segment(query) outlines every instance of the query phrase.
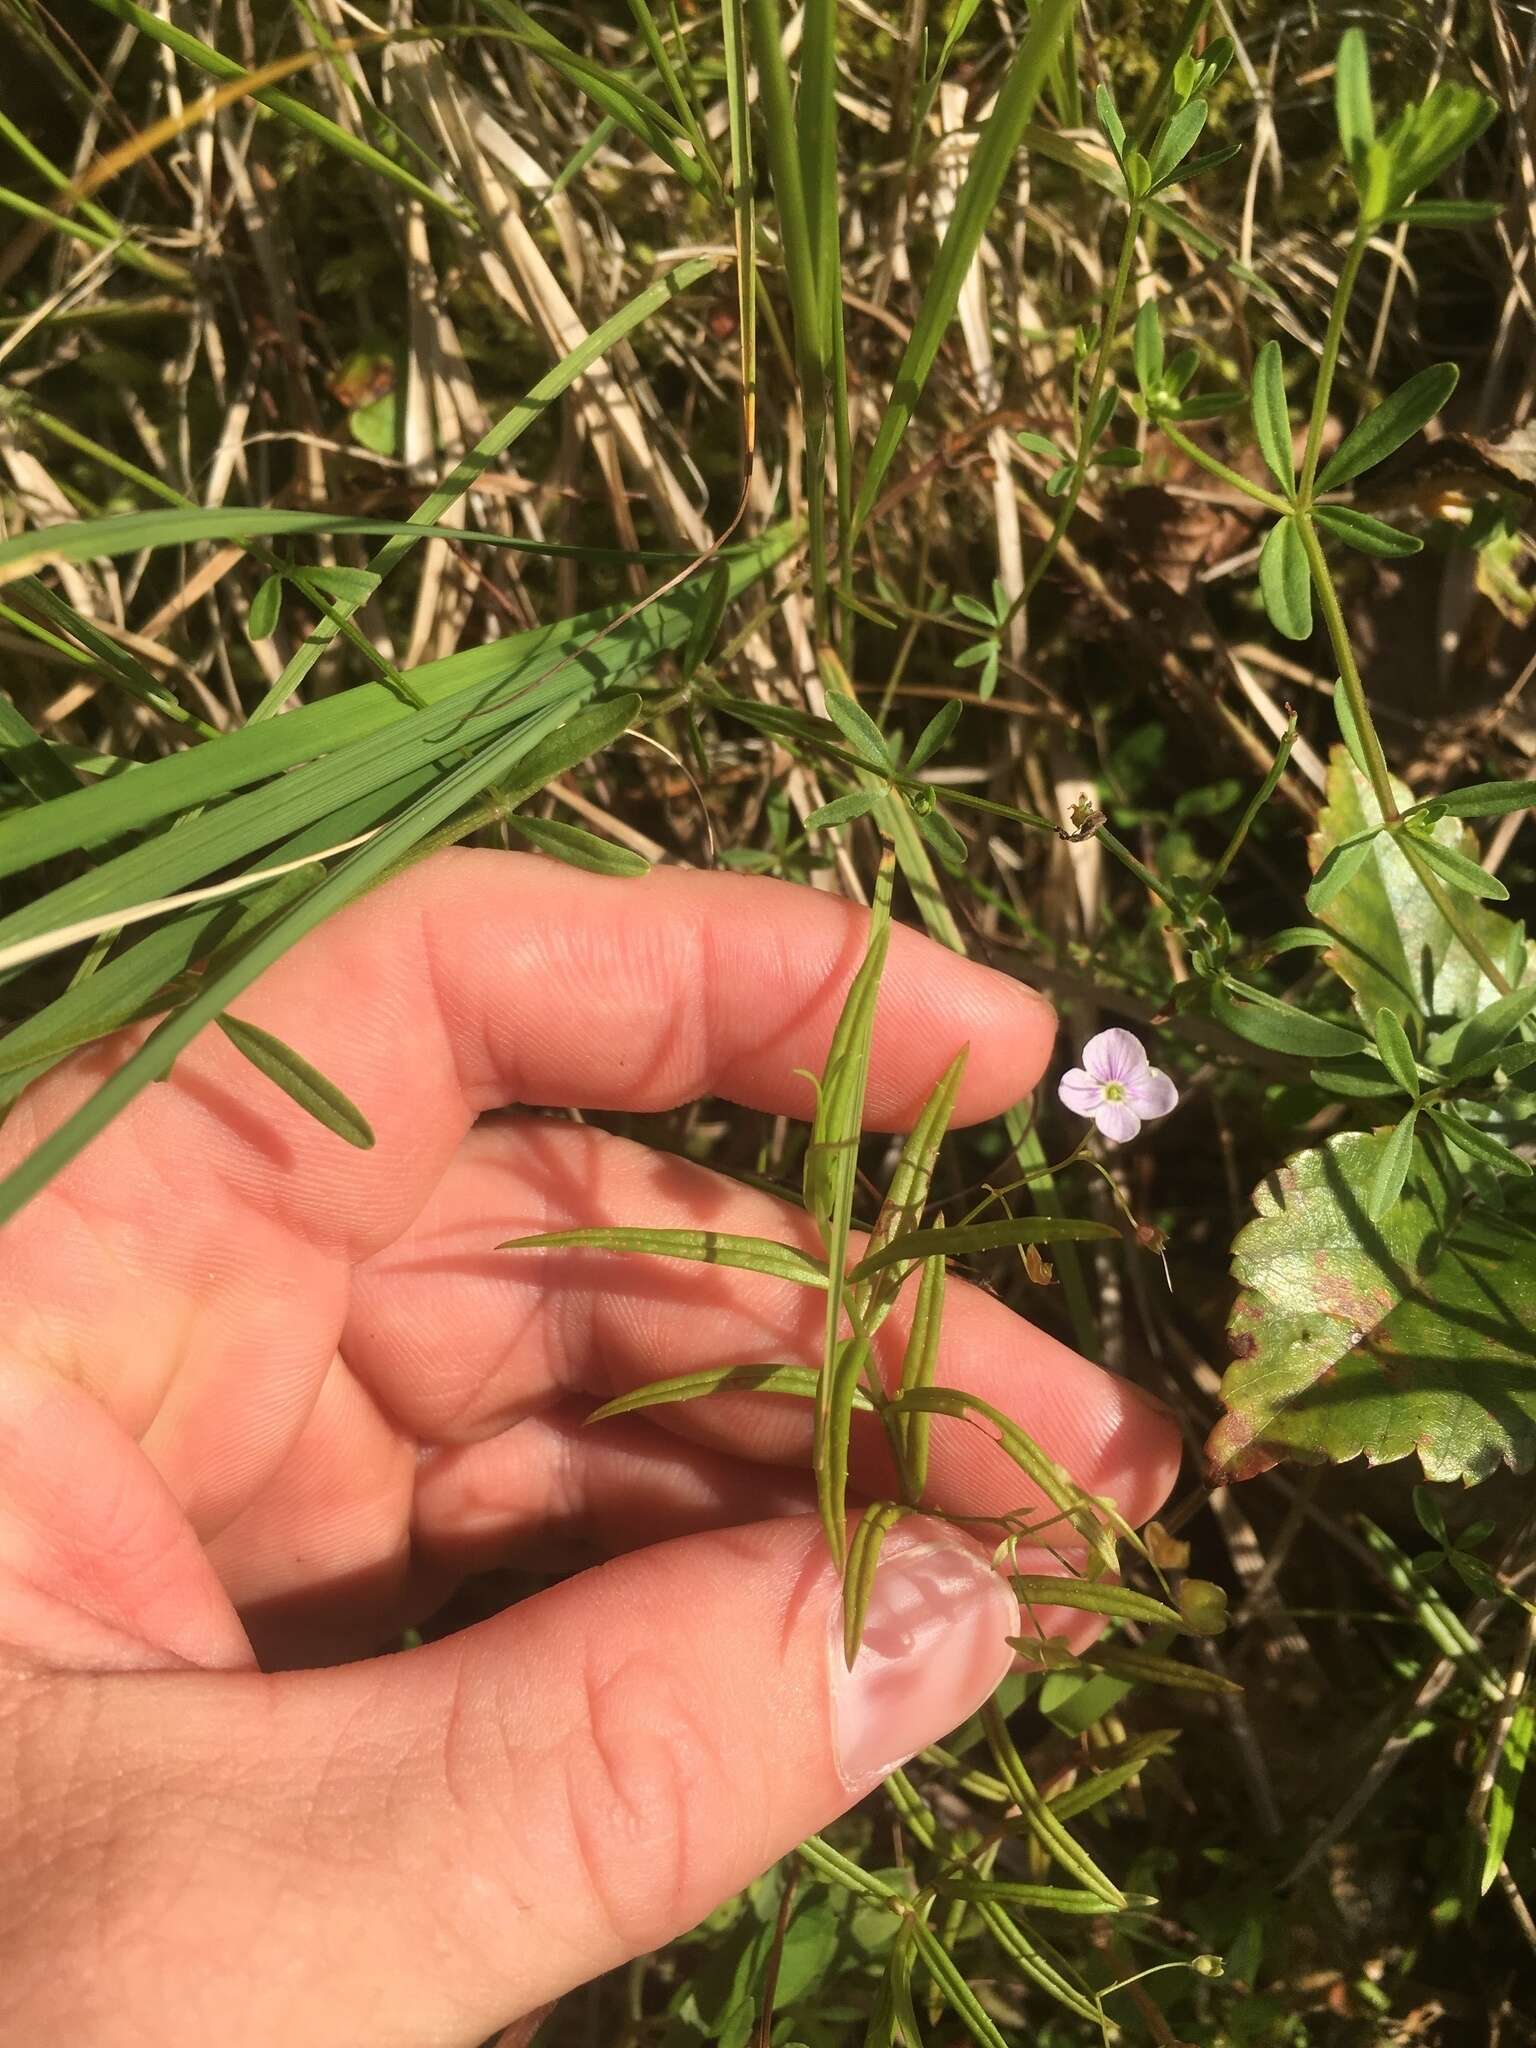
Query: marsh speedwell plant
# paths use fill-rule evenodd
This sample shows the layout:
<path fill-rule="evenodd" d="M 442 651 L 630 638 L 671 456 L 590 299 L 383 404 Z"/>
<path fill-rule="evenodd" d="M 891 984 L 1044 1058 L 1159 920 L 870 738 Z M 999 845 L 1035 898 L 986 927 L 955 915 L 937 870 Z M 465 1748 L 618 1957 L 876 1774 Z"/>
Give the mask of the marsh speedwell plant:
<path fill-rule="evenodd" d="M 1416 72 L 1392 45 L 1423 10 L 1280 10 L 1212 4 L 874 8 L 736 0 L 587 22 L 513 5 L 258 8 L 226 51 L 217 10 L 89 0 L 91 64 L 30 0 L 10 0 L 10 31 L 70 111 L 38 137 L 0 107 L 17 309 L 0 326 L 0 449 L 10 465 L 0 627 L 19 679 L 0 699 L 0 1113 L 54 1063 L 129 1023 L 157 1019 L 127 1058 L 0 1186 L 0 1221 L 32 1197 L 209 1024 L 345 1144 L 372 1145 L 369 1115 L 293 1047 L 231 1013 L 252 980 L 335 910 L 430 851 L 477 833 L 624 879 L 661 852 L 834 884 L 871 902 L 867 941 L 817 1083 L 813 1128 L 721 1161 L 799 1195 L 820 1247 L 635 1225 L 515 1240 L 767 1273 L 825 1301 L 819 1362 L 758 1358 L 643 1386 L 590 1417 L 742 1394 L 810 1410 L 821 1531 L 844 1576 L 845 1656 L 855 1658 L 883 1542 L 925 1498 L 933 1429 L 978 1431 L 1017 1466 L 1017 1508 L 978 1530 L 1021 1598 L 1018 1668 L 987 1709 L 599 2008 L 590 2037 L 665 2048 L 1354 2042 L 1447 2039 L 1416 1988 L 1430 1929 L 1482 1930 L 1500 1907 L 1531 1965 L 1535 1861 L 1521 1778 L 1536 1731 L 1531 1516 L 1499 1488 L 1536 1463 L 1536 953 L 1484 841 L 1536 802 L 1530 775 L 1472 781 L 1493 727 L 1393 773 L 1380 726 L 1381 570 L 1433 549 L 1527 622 L 1530 450 L 1463 438 L 1477 481 L 1433 469 L 1457 368 L 1425 359 L 1392 389 L 1375 376 L 1396 316 L 1449 248 L 1532 249 L 1515 8 L 1452 5 Z M 1192 1372 L 1221 1537 L 1244 1579 L 1242 1614 L 1278 1625 L 1276 1579 L 1307 1528 L 1363 1579 L 1337 1606 L 1389 1635 L 1368 1673 L 1346 1661 L 1336 1698 L 1378 1733 L 1338 1822 L 1289 1846 L 1249 1696 L 1223 1666 L 1224 1593 L 1189 1570 L 1202 1491 L 1141 1532 L 1047 1456 L 1025 1425 L 938 1377 L 947 1281 L 956 1260 L 1030 1291 L 1088 1355 L 1125 1365 L 1129 1314 L 1162 1373 Z M 860 1143 L 873 1020 L 897 902 L 949 948 L 1017 945 L 1063 1004 L 1068 1071 L 982 1141 L 950 1134 L 963 1052 L 878 1169 Z M 1441 1710 L 1455 1717 L 1425 1896 L 1371 1963 L 1333 1972 L 1316 2031 L 1301 1985 L 1370 1887 L 1348 1871 L 1288 1957 L 1288 1904 Z M 1265 1169 L 1232 1244 L 1228 1363 L 1220 1380 L 1151 1305 L 1195 1290 L 1180 1219 L 1142 1168 L 1217 1071 L 1230 1078 Z M 1141 764 L 1160 737 L 1112 732 L 1071 649 L 1090 602 L 1112 623 L 1092 661 L 1138 659 L 1235 771 L 1157 811 Z M 1148 507 L 1229 522 L 1223 584 L 1251 641 L 1228 646 L 1198 595 L 1132 561 L 1131 521 Z M 1409 1556 L 1373 1495 L 1335 1515 L 1315 1497 L 1320 1470 L 1413 1458 L 1428 1482 L 1493 1483 L 1475 1523 L 1428 1483 L 1413 1498 L 1426 1549 Z M 273 313 L 241 387 L 227 373 L 204 241 L 238 217 Z M 1253 224 L 1265 193 L 1336 230 L 1319 329 L 1302 316 L 1319 265 L 1267 263 Z M 357 344 L 327 377 L 341 419 L 321 420 L 302 366 L 331 345 L 283 282 L 313 237 L 316 302 Z M 1303 36 L 1307 163 L 1282 162 L 1270 90 Z M 1489 197 L 1493 76 L 1511 101 L 1521 216 Z M 1268 1474 L 1285 1516 L 1267 1563 L 1230 1483 Z M 884 1437 L 888 1497 L 849 1498 L 854 1428 Z M 1195 1850 L 1124 1845 L 1160 1785 Z M 1243 1781 L 1256 1820 L 1205 1841 L 1209 1787 Z M 1102 1618 L 1097 1645 L 1072 1654 L 1037 1619 L 1067 1607 Z M 153 111 L 96 134 L 105 75 Z M 893 1378 L 875 1341 L 899 1304 L 910 1330 Z M 287 256 L 273 224 L 283 202 L 308 207 Z M 1242 1170 L 1224 1117 L 1208 1178 Z M 959 478 L 974 497 L 950 534 L 938 516 Z M 981 770 L 961 748 L 973 732 L 1006 732 Z M 1528 345 L 1524 283 L 1500 317 Z M 1203 1193 L 1189 1228 L 1228 1242 Z"/>

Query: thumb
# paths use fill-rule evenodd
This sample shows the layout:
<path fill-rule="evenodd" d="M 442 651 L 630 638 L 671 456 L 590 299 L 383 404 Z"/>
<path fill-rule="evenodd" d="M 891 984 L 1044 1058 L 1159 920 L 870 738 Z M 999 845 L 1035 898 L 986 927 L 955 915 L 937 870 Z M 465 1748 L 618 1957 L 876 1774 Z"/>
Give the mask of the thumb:
<path fill-rule="evenodd" d="M 160 2013 L 167 1983 L 177 1986 L 177 2027 L 161 2040 L 327 2044 L 366 2037 L 373 2048 L 472 2043 L 593 1976 L 675 1937 L 980 1705 L 1008 1669 L 1018 1613 L 1011 1593 L 975 1550 L 937 1524 L 908 1521 L 891 1535 L 876 1578 L 862 1651 L 851 1672 L 843 1665 L 838 1581 L 816 1522 L 797 1518 L 690 1537 L 630 1555 L 564 1583 L 454 1638 L 395 1656 L 315 1674 L 124 1673 L 96 1680 L 88 1767 L 103 1787 L 127 1788 L 130 1815 L 111 1821 L 116 1882 L 95 1895 L 120 1900 L 132 1927 L 96 1973 L 119 2015 L 137 1988 Z"/>

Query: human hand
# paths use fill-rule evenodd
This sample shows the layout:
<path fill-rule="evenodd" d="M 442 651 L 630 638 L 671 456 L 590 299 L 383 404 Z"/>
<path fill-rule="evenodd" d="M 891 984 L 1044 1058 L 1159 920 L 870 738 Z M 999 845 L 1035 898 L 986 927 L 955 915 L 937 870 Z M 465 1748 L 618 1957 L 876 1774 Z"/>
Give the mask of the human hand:
<path fill-rule="evenodd" d="M 715 1363 L 820 1357 L 820 1301 L 758 1275 L 582 1252 L 496 1253 L 505 1236 L 636 1220 L 814 1240 L 797 1210 L 686 1163 L 570 1121 L 485 1116 L 505 1104 L 658 1111 L 706 1094 L 802 1117 L 864 935 L 863 916 L 834 899 L 770 882 L 659 871 L 641 882 L 603 882 L 531 856 L 444 854 L 335 918 L 247 991 L 236 1012 L 291 1042 L 364 1108 L 379 1142 L 360 1154 L 311 1121 L 210 1031 L 0 1235 L 0 1968 L 3 2039 L 103 2044 L 471 2044 L 599 1972 L 671 1939 L 980 1704 L 1007 1667 L 1013 1598 L 973 1551 L 930 1521 L 892 1536 L 855 1673 L 841 1668 L 836 1589 L 808 1484 L 809 1418 L 799 1404 L 736 1396 L 582 1430 L 583 1415 L 622 1388 Z M 1136 1521 L 1156 1510 L 1175 1471 L 1175 1434 L 1150 1405 L 972 1287 L 951 1287 L 939 1377 L 1017 1413 L 1047 1450 Z M 868 1104 L 872 1127 L 904 1129 L 942 1065 L 969 1040 L 957 1122 L 993 1116 L 1035 1084 L 1052 1042 L 1050 1010 L 1017 984 L 896 930 L 882 989 Z M 572 1553 L 607 1561 L 460 1633 L 403 1654 L 363 1658 L 479 1566 Z M 1018 1505 L 1017 1468 L 976 1431 L 935 1427 L 929 1497 L 946 1510 L 986 1516 Z M 32 1088 L 0 1130 L 1 1169 L 62 1120 L 122 1057 L 122 1041 L 75 1057 Z M 855 1485 L 881 1486 L 881 1441 L 855 1434 Z M 901 1311 L 881 1335 L 886 1362 L 900 1356 Z"/>

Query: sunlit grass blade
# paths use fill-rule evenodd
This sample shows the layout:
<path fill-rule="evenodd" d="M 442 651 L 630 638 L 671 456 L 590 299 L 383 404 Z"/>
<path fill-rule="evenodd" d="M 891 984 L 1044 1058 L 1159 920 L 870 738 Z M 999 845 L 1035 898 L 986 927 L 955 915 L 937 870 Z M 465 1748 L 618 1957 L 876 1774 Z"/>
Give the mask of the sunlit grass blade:
<path fill-rule="evenodd" d="M 850 1279 L 860 1282 L 891 1266 L 936 1254 L 951 1258 L 1009 1247 L 1045 1243 L 1103 1240 L 1121 1235 L 1114 1226 L 1089 1219 L 1040 1216 L 1028 1218 L 1002 1218 L 974 1224 L 919 1229 L 906 1232 L 864 1256 L 853 1268 Z"/>
<path fill-rule="evenodd" d="M 248 1021 L 226 1014 L 216 1020 L 220 1030 L 254 1067 L 315 1120 L 354 1147 L 370 1150 L 377 1141 L 368 1119 L 346 1094 L 283 1040 Z"/>
<path fill-rule="evenodd" d="M 586 1249 L 664 1257 L 758 1273 L 818 1289 L 827 1286 L 827 1272 L 812 1255 L 776 1241 L 706 1230 L 654 1229 L 641 1226 L 612 1226 L 541 1234 L 504 1241 L 498 1250 L 533 1250 Z"/>
<path fill-rule="evenodd" d="M 1125 1894 L 1109 1879 L 1065 1827 L 1060 1818 L 1036 1788 L 1013 1741 L 1004 1716 L 994 1700 L 983 1707 L 983 1720 L 994 1759 L 1028 1830 L 1044 1851 L 1079 1883 L 1117 1911 L 1125 1909 Z"/>
<path fill-rule="evenodd" d="M 588 1425 L 653 1408 L 722 1394 L 761 1393 L 813 1400 L 819 1375 L 814 1368 L 782 1364 L 755 1364 L 713 1368 L 648 1383 L 607 1402 L 584 1419 Z M 867 1410 L 870 1405 L 866 1396 L 857 1395 L 854 1404 Z"/>
<path fill-rule="evenodd" d="M 1014 169 L 1029 119 L 1059 43 L 1074 10 L 1074 0 L 1039 0 L 980 135 L 905 349 L 860 487 L 851 522 L 855 536 L 869 517 L 957 307 L 960 291 L 1007 175 Z"/>

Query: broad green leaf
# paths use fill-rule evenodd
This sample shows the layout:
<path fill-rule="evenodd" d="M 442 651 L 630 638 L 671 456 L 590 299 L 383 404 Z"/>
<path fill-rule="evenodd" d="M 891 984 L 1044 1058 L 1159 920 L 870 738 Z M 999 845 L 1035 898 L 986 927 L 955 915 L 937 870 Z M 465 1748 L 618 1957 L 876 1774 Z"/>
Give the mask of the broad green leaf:
<path fill-rule="evenodd" d="M 1338 133 L 1345 160 L 1352 165 L 1359 161 L 1375 139 L 1375 120 L 1371 91 L 1369 54 L 1365 35 L 1359 27 L 1351 27 L 1340 41 L 1335 63 L 1334 96 Z"/>
<path fill-rule="evenodd" d="M 1318 916 L 1336 937 L 1326 961 L 1354 991 L 1362 1016 L 1373 1019 L 1380 1007 L 1392 1008 L 1401 1018 L 1417 1012 L 1438 1029 L 1487 1007 L 1500 995 L 1453 934 L 1391 835 L 1382 833 L 1351 883 Z M 1315 867 L 1337 846 L 1381 824 L 1381 814 L 1368 781 L 1340 747 L 1330 756 L 1326 804 L 1308 848 Z M 1495 959 L 1503 962 L 1516 935 L 1508 921 L 1480 903 L 1466 903 L 1462 917 Z M 1458 851 L 1470 838 L 1456 819 L 1446 817 L 1432 828 L 1435 840 Z M 1510 978 L 1518 984 L 1531 970 L 1522 965 L 1534 950 L 1526 944 Z M 1410 792 L 1394 783 L 1395 800 L 1406 809 Z"/>
<path fill-rule="evenodd" d="M 1418 433 L 1441 409 L 1457 385 L 1458 371 L 1454 364 L 1446 363 L 1427 368 L 1408 380 L 1357 424 L 1323 468 L 1315 483 L 1318 494 L 1333 490 L 1375 466 Z"/>
<path fill-rule="evenodd" d="M 819 1373 L 811 1368 L 791 1365 L 765 1364 L 718 1367 L 647 1383 L 602 1405 L 584 1419 L 588 1425 L 653 1407 L 694 1400 L 719 1394 L 762 1393 L 814 1400 Z M 871 1404 L 862 1393 L 855 1395 L 855 1406 L 867 1411 Z"/>
<path fill-rule="evenodd" d="M 1379 558 L 1403 558 L 1422 552 L 1423 541 L 1369 515 L 1345 507 L 1318 505 L 1313 515 L 1318 525 L 1354 549 Z"/>
<path fill-rule="evenodd" d="M 1006 180 L 1016 172 L 1020 150 L 1040 90 L 1074 11 L 1074 0 L 1038 0 L 982 128 L 893 383 L 891 399 L 882 418 L 859 491 L 853 517 L 853 533 L 858 534 L 870 515 L 952 320 L 960 293 Z"/>
<path fill-rule="evenodd" d="M 1423 859 L 1454 887 L 1482 900 L 1508 901 L 1509 890 L 1503 882 L 1458 847 L 1446 844 L 1417 830 L 1411 830 L 1409 836 Z"/>
<path fill-rule="evenodd" d="M 514 814 L 507 819 L 508 827 L 537 850 L 582 870 L 615 877 L 635 878 L 650 873 L 650 863 L 641 855 L 589 831 L 560 820 L 530 818 Z"/>
<path fill-rule="evenodd" d="M 1365 1198 L 1390 1138 L 1350 1132 L 1293 1158 L 1255 1191 L 1256 1218 L 1238 1235 L 1233 1270 L 1242 1288 L 1228 1328 L 1234 1361 L 1222 1382 L 1226 1416 L 1211 1436 L 1209 1452 L 1215 1471 L 1226 1478 L 1249 1477 L 1286 1458 L 1383 1463 L 1417 1453 L 1429 1479 L 1470 1481 L 1486 1477 L 1502 1462 L 1524 1471 L 1536 1458 L 1536 1200 L 1525 1183 L 1511 1186 L 1505 1212 L 1494 1214 L 1472 1196 L 1436 1142 L 1416 1142 L 1402 1196 L 1378 1223 L 1366 1217 Z"/>
<path fill-rule="evenodd" d="M 1020 1219 L 1008 1218 L 976 1224 L 910 1230 L 861 1259 L 849 1275 L 854 1282 L 865 1280 L 888 1266 L 938 1254 L 950 1259 L 1013 1246 L 1060 1241 L 1100 1240 L 1121 1235 L 1112 1225 L 1085 1219 L 1042 1216 Z"/>
<path fill-rule="evenodd" d="M 364 1150 L 373 1148 L 376 1137 L 366 1117 L 339 1088 L 281 1039 L 249 1022 L 225 1013 L 216 1020 L 221 1031 L 252 1065 L 315 1120 L 353 1146 Z"/>
<path fill-rule="evenodd" d="M 1189 102 L 1172 117 L 1151 160 L 1151 182 L 1155 188 L 1172 182 L 1176 171 L 1200 136 L 1207 118 L 1207 106 L 1203 100 L 1196 99 Z"/>
<path fill-rule="evenodd" d="M 1266 464 L 1287 497 L 1294 496 L 1295 482 L 1292 440 L 1282 352 L 1278 340 L 1271 339 L 1261 348 L 1255 364 L 1251 397 L 1252 418 L 1259 447 Z"/>
<path fill-rule="evenodd" d="M 886 793 L 881 790 L 859 790 L 849 792 L 824 804 L 805 817 L 804 828 L 807 832 L 829 828 L 856 820 L 868 814 L 884 801 Z"/>
<path fill-rule="evenodd" d="M 1137 382 L 1144 397 L 1151 397 L 1163 380 L 1163 325 L 1157 314 L 1157 299 L 1143 299 L 1135 327 L 1130 332 L 1130 357 L 1137 372 Z"/>
<path fill-rule="evenodd" d="M 883 734 L 853 697 L 840 690 L 830 688 L 825 692 L 826 716 L 838 727 L 851 750 L 876 771 L 888 771 L 892 764 L 890 747 Z"/>
<path fill-rule="evenodd" d="M 1242 1038 L 1269 1049 L 1305 1057 L 1328 1057 L 1358 1052 L 1363 1044 L 1359 1034 L 1273 997 L 1251 985 L 1235 981 L 1211 987 L 1211 1009 L 1216 1019 Z"/>
<path fill-rule="evenodd" d="M 1536 780 L 1490 782 L 1451 792 L 1434 800 L 1437 808 L 1445 815 L 1460 817 L 1503 815 L 1513 811 L 1536 806 Z"/>
<path fill-rule="evenodd" d="M 1311 580 L 1304 547 L 1295 517 L 1281 518 L 1266 536 L 1258 560 L 1259 587 L 1267 616 L 1280 634 L 1297 642 L 1309 638 L 1312 628 Z"/>
<path fill-rule="evenodd" d="M 609 1226 L 540 1234 L 504 1241 L 498 1250 L 533 1250 L 586 1249 L 666 1257 L 754 1272 L 816 1288 L 827 1286 L 826 1270 L 811 1254 L 773 1240 L 702 1230 L 651 1228 L 640 1226 Z"/>
<path fill-rule="evenodd" d="M 1417 1107 L 1409 1110 L 1394 1127 L 1381 1148 L 1367 1193 L 1366 1210 L 1371 1221 L 1379 1224 L 1389 1214 L 1400 1198 L 1412 1159 L 1418 1116 Z M 1383 1017 L 1392 1014 L 1384 1010 Z"/>
<path fill-rule="evenodd" d="M 1404 1092 L 1415 1098 L 1420 1094 L 1420 1085 L 1414 1051 L 1400 1019 L 1392 1009 L 1384 1006 L 1377 1011 L 1373 1024 L 1373 1029 L 1377 1050 L 1386 1069 Z"/>

